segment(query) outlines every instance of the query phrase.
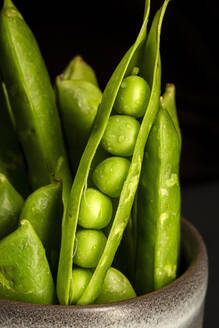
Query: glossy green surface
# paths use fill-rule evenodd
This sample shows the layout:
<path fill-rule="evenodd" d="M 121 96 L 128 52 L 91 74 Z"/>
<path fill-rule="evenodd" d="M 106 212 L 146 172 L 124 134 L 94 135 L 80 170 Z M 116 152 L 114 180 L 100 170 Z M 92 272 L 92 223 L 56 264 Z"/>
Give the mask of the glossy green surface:
<path fill-rule="evenodd" d="M 180 147 L 182 142 L 181 137 L 181 133 L 178 119 L 177 112 L 175 96 L 176 91 L 175 89 L 175 85 L 173 84 L 168 83 L 167 85 L 166 83 L 165 91 L 163 95 L 160 100 L 163 107 L 164 108 L 167 110 L 172 120 L 177 131 L 180 143 Z"/>
<path fill-rule="evenodd" d="M 81 227 L 89 229 L 101 229 L 107 226 L 111 220 L 112 216 L 113 207 L 110 198 L 105 195 L 97 190 L 92 188 L 88 188 L 83 195 L 80 208 L 78 223 Z"/>
<path fill-rule="evenodd" d="M 60 183 L 54 183 L 40 188 L 33 192 L 26 200 L 20 214 L 20 220 L 24 219 L 29 221 L 32 225 L 39 237 L 43 244 L 45 248 L 48 260 L 51 265 L 53 270 L 56 263 L 60 246 L 61 234 L 62 201 L 61 195 L 62 189 Z"/>
<path fill-rule="evenodd" d="M 92 84 L 98 86 L 98 83 L 96 75 L 93 69 L 85 62 L 81 56 L 75 56 L 70 62 L 67 66 L 62 75 L 63 80 L 77 80 L 90 82 Z"/>
<path fill-rule="evenodd" d="M 125 300 L 136 297 L 136 294 L 132 286 L 127 278 L 121 272 L 114 268 L 110 267 L 106 274 L 100 295 L 98 297 L 95 302 L 97 304 L 101 304 L 113 302 L 118 302 L 124 300 Z"/>
<path fill-rule="evenodd" d="M 71 177 L 67 161 L 66 155 L 58 112 L 56 107 L 54 94 L 46 67 L 33 34 L 25 22 L 22 16 L 10 0 L 5 0 L 4 5 L 1 11 L 0 22 L 0 48 L 1 56 L 0 67 L 3 79 L 7 87 L 9 98 L 14 116 L 18 135 L 27 161 L 31 186 L 35 189 L 43 185 L 46 185 L 54 181 L 54 174 L 60 157 L 65 158 L 65 168 L 62 172 L 63 188 L 69 190 L 71 182 Z"/>
<path fill-rule="evenodd" d="M 139 294 L 143 294 L 162 287 L 174 280 L 176 278 L 179 254 L 180 230 L 180 197 L 179 174 L 180 146 L 180 141 L 173 122 L 167 110 L 161 106 L 155 122 L 153 126 L 146 145 L 141 177 L 139 185 L 138 200 L 138 212 L 136 268 L 136 289 Z"/>
<path fill-rule="evenodd" d="M 103 148 L 111 154 L 119 156 L 128 156 L 126 157 L 132 156 L 133 153 L 140 126 L 139 122 L 134 118 L 130 116 L 124 115 L 114 115 L 109 118 L 108 123 L 101 141 Z"/>
<path fill-rule="evenodd" d="M 130 115 L 136 117 L 140 117 L 144 115 L 149 101 L 150 95 L 150 88 L 147 82 L 143 78 L 139 76 L 133 75 L 126 77 L 123 81 L 121 85 L 114 105 L 114 109 L 117 113 L 122 114 Z"/>
<path fill-rule="evenodd" d="M 1 239 L 6 236 L 17 228 L 19 216 L 21 210 L 24 202 L 22 197 L 20 195 L 9 182 L 6 176 L 0 173 L 0 239 Z"/>
<path fill-rule="evenodd" d="M 95 301 L 100 293 L 107 272 L 113 261 L 117 249 L 119 245 L 124 231 L 129 219 L 131 210 L 139 180 L 144 151 L 145 144 L 156 114 L 159 108 L 160 86 L 160 59 L 159 50 L 161 26 L 164 14 L 169 1 L 165 0 L 164 4 L 155 17 L 146 42 L 146 29 L 149 12 L 150 2 L 146 0 L 145 11 L 145 17 L 139 34 L 136 41 L 126 54 L 114 72 L 104 91 L 101 103 L 96 117 L 94 126 L 86 147 L 81 159 L 74 181 L 71 192 L 69 206 L 63 221 L 62 239 L 57 285 L 57 292 L 60 304 L 69 304 L 69 294 L 72 270 L 72 261 L 76 230 L 81 199 L 84 191 L 87 187 L 89 172 L 96 151 L 100 143 L 106 127 L 118 92 L 121 84 L 125 76 L 130 74 L 135 66 L 140 67 L 140 74 L 144 79 L 148 81 L 151 89 L 151 94 L 146 113 L 143 119 L 139 132 L 134 151 L 128 175 L 123 187 L 114 219 L 103 254 L 86 289 L 76 304 L 89 304 Z"/>
<path fill-rule="evenodd" d="M 5 174 L 12 184 L 17 191 L 24 197 L 28 196 L 29 190 L 28 181 L 27 177 L 26 168 L 23 156 L 17 138 L 14 126 L 10 116 L 10 105 L 8 97 L 6 88 L 0 78 L 0 173 Z"/>
<path fill-rule="evenodd" d="M 13 300 L 33 303 L 42 304 L 52 304 L 56 301 L 54 284 L 43 246 L 39 238 L 32 227 L 29 221 L 23 220 L 17 230 L 12 233 L 0 241 L 0 298 L 5 298 Z"/>
<path fill-rule="evenodd" d="M 75 304 L 82 294 L 87 286 L 91 278 L 93 273 L 92 270 L 88 269 L 76 268 L 72 270 L 72 277 L 70 289 L 70 304 Z"/>
<path fill-rule="evenodd" d="M 84 62 L 81 57 L 77 56 L 69 64 L 63 74 L 59 75 L 56 80 L 56 90 L 57 100 L 60 112 L 68 147 L 68 151 L 70 155 L 72 169 L 75 174 L 77 168 L 83 151 L 87 142 L 97 111 L 97 110 L 102 98 L 102 93 L 98 87 L 95 74 L 91 67 Z"/>
<path fill-rule="evenodd" d="M 75 264 L 82 267 L 83 268 L 94 268 L 96 267 L 101 256 L 103 252 L 106 242 L 106 238 L 103 232 L 98 230 L 92 230 L 85 229 L 77 231 L 76 236 L 76 247 L 74 257 L 73 259 Z"/>
<path fill-rule="evenodd" d="M 94 170 L 93 175 L 93 181 L 96 187 L 104 193 L 110 196 L 111 197 L 119 197 L 125 180 L 127 176 L 130 165 L 130 161 L 127 159 L 121 157 L 113 156 L 115 157 L 110 157 L 101 162 Z"/>

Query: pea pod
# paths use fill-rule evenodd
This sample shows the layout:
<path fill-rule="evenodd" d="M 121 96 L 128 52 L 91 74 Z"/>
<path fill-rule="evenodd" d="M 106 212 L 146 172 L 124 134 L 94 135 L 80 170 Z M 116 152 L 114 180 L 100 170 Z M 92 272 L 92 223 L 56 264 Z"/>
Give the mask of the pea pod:
<path fill-rule="evenodd" d="M 26 168 L 22 152 L 19 145 L 14 127 L 10 115 L 10 110 L 11 110 L 6 88 L 3 82 L 0 79 L 0 173 L 5 174 L 12 184 L 17 191 L 24 197 L 28 196 L 29 190 L 28 181 L 26 172 Z"/>
<path fill-rule="evenodd" d="M 137 235 L 136 274 L 136 288 L 138 293 L 142 294 L 162 287 L 174 280 L 176 278 L 179 255 L 180 227 L 180 197 L 179 174 L 179 166 L 181 142 L 179 134 L 171 117 L 168 108 L 170 103 L 173 103 L 174 99 L 170 101 L 169 97 L 165 93 L 162 100 L 160 109 L 149 136 L 145 149 L 145 153 L 141 177 L 138 190 Z"/>
<path fill-rule="evenodd" d="M 1 239 L 6 236 L 17 228 L 19 216 L 24 202 L 22 197 L 14 188 L 10 183 L 5 175 L 4 175 L 0 173 L 0 239 Z"/>
<path fill-rule="evenodd" d="M 181 135 L 179 123 L 177 113 L 175 97 L 175 88 L 174 84 L 173 84 L 167 83 L 169 84 L 166 84 L 165 92 L 161 98 L 160 100 L 161 100 L 162 107 L 166 109 L 168 112 L 173 122 L 175 127 L 178 134 L 179 139 L 180 143 L 180 148 L 182 143 L 181 139 Z"/>
<path fill-rule="evenodd" d="M 60 183 L 54 183 L 47 186 L 44 186 L 38 189 L 31 194 L 29 196 L 26 200 L 20 214 L 20 221 L 24 219 L 29 221 L 32 225 L 39 237 L 46 251 L 47 257 L 51 267 L 52 271 L 55 273 L 57 269 L 56 268 L 58 255 L 60 246 L 61 234 L 61 224 L 62 208 L 61 193 L 62 189 Z"/>
<path fill-rule="evenodd" d="M 84 62 L 80 56 L 76 56 L 70 63 L 62 74 L 56 78 L 56 88 L 57 100 L 63 124 L 64 131 L 66 138 L 73 172 L 75 173 L 77 169 L 81 156 L 87 142 L 102 96 L 102 94 L 97 84 L 97 80 L 94 72 L 90 66 Z"/>
<path fill-rule="evenodd" d="M 94 302 L 100 293 L 107 272 L 113 260 L 129 218 L 136 190 L 138 185 L 143 157 L 145 144 L 156 114 L 159 108 L 160 86 L 160 62 L 159 49 L 161 25 L 166 8 L 169 1 L 165 0 L 164 4 L 155 17 L 149 34 L 145 44 L 146 32 L 146 28 L 148 19 L 150 2 L 146 0 L 145 16 L 142 27 L 136 41 L 126 54 L 114 72 L 104 91 L 102 99 L 96 118 L 92 132 L 80 162 L 79 167 L 72 188 L 70 196 L 69 206 L 64 217 L 63 224 L 61 248 L 57 284 L 57 295 L 61 304 L 69 304 L 69 294 L 71 279 L 72 263 L 75 235 L 82 196 L 87 187 L 87 183 L 91 164 L 104 133 L 118 92 L 121 84 L 126 75 L 130 75 L 136 65 L 140 68 L 140 74 L 145 80 L 149 82 L 151 93 L 146 113 L 143 119 L 135 145 L 131 163 L 128 174 L 123 186 L 115 216 L 103 253 L 88 285 L 77 304 L 88 304 Z"/>
<path fill-rule="evenodd" d="M 82 57 L 78 55 L 74 57 L 65 69 L 61 76 L 64 80 L 76 80 L 85 81 L 90 83 L 98 87 L 98 83 L 96 75 L 93 69 L 84 61 Z"/>
<path fill-rule="evenodd" d="M 16 127 L 20 142 L 23 148 L 28 167 L 30 182 L 33 189 L 46 185 L 54 181 L 54 174 L 60 157 L 64 157 L 65 167 L 62 171 L 62 175 L 64 194 L 67 195 L 65 191 L 69 191 L 71 182 L 71 176 L 68 164 L 58 113 L 56 106 L 54 94 L 46 67 L 35 39 L 31 31 L 25 22 L 22 16 L 13 4 L 11 0 L 5 0 L 1 13 L 0 20 L 0 45 L 1 57 L 0 68 L 2 73 L 2 77 L 7 89 L 16 124 Z"/>
<path fill-rule="evenodd" d="M 41 304 L 52 304 L 56 302 L 55 289 L 49 266 L 45 255 L 45 251 L 39 238 L 29 222 L 30 221 L 22 220 L 19 227 L 9 235 L 0 241 L 0 298 L 4 298 L 19 301 Z"/>

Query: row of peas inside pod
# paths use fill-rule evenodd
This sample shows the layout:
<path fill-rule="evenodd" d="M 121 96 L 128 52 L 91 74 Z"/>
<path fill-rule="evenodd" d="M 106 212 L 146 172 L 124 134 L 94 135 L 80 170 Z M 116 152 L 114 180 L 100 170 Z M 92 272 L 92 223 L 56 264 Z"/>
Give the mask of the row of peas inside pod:
<path fill-rule="evenodd" d="M 140 125 L 139 121 L 144 114 L 150 97 L 150 88 L 146 81 L 139 76 L 133 74 L 125 78 L 122 83 L 115 102 L 113 114 L 109 119 L 100 147 L 97 151 L 97 157 L 100 162 L 92 171 L 90 181 L 90 185 L 83 193 L 78 220 L 78 228 L 76 234 L 74 256 L 73 261 L 78 267 L 73 270 L 71 289 L 72 298 L 71 302 L 75 304 L 82 294 L 92 276 L 92 271 L 97 265 L 105 247 L 107 239 L 104 232 L 107 234 L 107 227 L 111 225 L 114 213 L 113 204 L 119 197 L 130 166 L 130 162 L 129 158 L 132 156 Z M 136 295 L 132 286 L 122 273 L 113 268 L 110 268 L 105 279 L 103 290 L 95 302 L 99 303 L 109 301 L 117 300 L 117 301 L 134 297 Z M 114 278 L 123 280 L 123 285 L 119 284 L 110 290 L 107 281 Z M 135 67 L 134 72 L 139 71 Z M 107 287 L 108 293 L 104 292 Z M 122 285 L 124 290 L 120 291 Z M 116 272 L 118 277 L 114 277 Z M 82 278 L 84 283 L 82 288 Z"/>

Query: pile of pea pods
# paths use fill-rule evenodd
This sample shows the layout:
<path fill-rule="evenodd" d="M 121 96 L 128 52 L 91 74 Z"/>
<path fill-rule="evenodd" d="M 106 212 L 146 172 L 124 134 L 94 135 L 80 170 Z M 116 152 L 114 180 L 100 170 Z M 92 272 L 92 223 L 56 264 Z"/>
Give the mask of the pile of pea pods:
<path fill-rule="evenodd" d="M 150 1 L 146 0 L 143 22 L 136 40 L 119 63 L 102 93 L 94 71 L 80 56 L 75 56 L 52 85 L 43 59 L 34 36 L 21 14 L 11 0 L 4 0 L 0 15 L 0 298 L 42 304 L 82 305 L 121 301 L 159 289 L 176 279 L 179 271 L 180 255 L 180 199 L 179 168 L 181 145 L 181 138 L 176 110 L 174 85 L 169 83 L 161 97 L 161 72 L 160 39 L 162 22 L 169 0 L 165 0 L 162 6 L 155 15 L 147 32 L 150 7 Z"/>

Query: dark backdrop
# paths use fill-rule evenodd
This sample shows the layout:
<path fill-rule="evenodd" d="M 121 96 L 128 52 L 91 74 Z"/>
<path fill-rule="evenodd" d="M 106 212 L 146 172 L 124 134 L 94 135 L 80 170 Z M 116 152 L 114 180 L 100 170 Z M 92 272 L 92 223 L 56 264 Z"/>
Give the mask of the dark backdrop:
<path fill-rule="evenodd" d="M 181 170 L 182 196 L 182 213 L 192 221 L 201 232 L 207 244 L 210 262 L 210 275 L 206 311 L 206 327 L 213 327 L 218 307 L 215 297 L 218 292 L 218 283 L 216 278 L 219 274 L 217 256 L 217 222 L 218 216 L 217 203 L 219 199 L 219 159 L 217 142 L 219 133 L 217 113 L 218 109 L 218 65 L 217 34 L 218 14 L 213 1 L 172 0 L 167 11 L 163 26 L 161 47 L 162 63 L 162 77 L 163 87 L 166 82 L 172 82 L 176 84 L 178 112 L 183 139 Z M 95 69 L 102 90 L 120 59 L 135 39 L 142 21 L 144 0 L 112 0 L 107 2 L 93 1 L 27 1 L 18 1 L 14 1 L 34 33 L 37 39 L 48 68 L 52 81 L 54 81 L 56 75 L 60 74 L 71 58 L 77 54 L 81 54 L 88 63 Z M 151 12 L 152 16 L 161 4 L 161 0 L 151 0 L 152 4 Z M 46 3 L 51 3 L 50 7 L 44 7 Z"/>

